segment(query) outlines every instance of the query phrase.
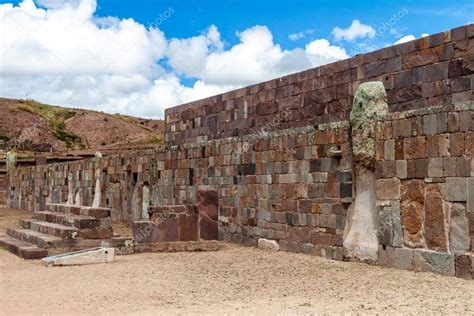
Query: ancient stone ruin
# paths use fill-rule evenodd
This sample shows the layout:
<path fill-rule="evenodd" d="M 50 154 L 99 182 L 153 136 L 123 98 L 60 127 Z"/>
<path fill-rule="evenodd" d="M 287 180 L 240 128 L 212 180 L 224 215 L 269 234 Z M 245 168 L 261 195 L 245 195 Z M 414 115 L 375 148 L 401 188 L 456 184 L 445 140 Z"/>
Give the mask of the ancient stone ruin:
<path fill-rule="evenodd" d="M 134 225 L 134 245 L 142 243 L 148 247 L 174 241 L 199 241 L 216 239 L 264 247 L 275 250 L 307 253 L 336 260 L 359 260 L 396 268 L 473 278 L 474 266 L 474 96 L 474 24 L 448 31 L 226 93 L 166 110 L 166 146 L 160 149 L 106 156 L 98 161 L 94 159 L 15 169 L 9 173 L 7 188 L 8 206 L 35 211 L 35 218 L 45 221 L 49 215 L 61 232 L 72 214 L 92 217 L 84 228 L 75 227 L 76 243 L 92 240 L 114 240 L 109 223 L 121 221 Z M 58 234 L 53 228 L 45 229 L 45 223 L 22 223 L 23 230 L 12 230 L 9 235 L 19 240 L 38 244 L 50 234 Z"/>

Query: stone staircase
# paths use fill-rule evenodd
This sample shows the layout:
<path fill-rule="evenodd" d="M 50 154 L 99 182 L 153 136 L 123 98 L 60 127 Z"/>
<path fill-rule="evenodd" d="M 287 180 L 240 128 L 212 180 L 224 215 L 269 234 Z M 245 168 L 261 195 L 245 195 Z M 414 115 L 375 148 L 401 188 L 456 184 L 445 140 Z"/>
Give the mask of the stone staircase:
<path fill-rule="evenodd" d="M 100 246 L 103 241 L 113 245 L 124 241 L 119 237 L 114 237 L 112 227 L 111 210 L 106 208 L 76 206 L 60 204 L 48 204 L 43 212 L 37 212 L 33 214 L 33 219 L 19 220 L 19 228 L 7 229 L 7 236 L 0 236 L 0 246 L 6 249 L 24 259 L 39 259 L 51 255 L 55 255 L 71 251 Z"/>

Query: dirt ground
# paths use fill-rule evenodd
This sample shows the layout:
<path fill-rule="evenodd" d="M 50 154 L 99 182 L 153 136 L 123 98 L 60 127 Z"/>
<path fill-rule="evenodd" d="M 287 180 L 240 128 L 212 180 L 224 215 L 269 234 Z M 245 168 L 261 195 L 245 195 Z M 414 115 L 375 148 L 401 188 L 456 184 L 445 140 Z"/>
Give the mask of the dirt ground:
<path fill-rule="evenodd" d="M 355 263 L 334 261 L 306 255 L 281 252 L 270 252 L 252 248 L 223 243 L 223 249 L 217 252 L 185 253 L 152 253 L 117 257 L 114 262 L 107 264 L 67 267 L 43 267 L 40 261 L 25 261 L 0 249 L 0 315 L 61 314 L 73 315 L 78 314 L 140 314 L 291 314 L 324 313 L 449 313 L 474 314 L 474 282 L 450 277 L 444 277 L 428 273 L 417 273 Z"/>

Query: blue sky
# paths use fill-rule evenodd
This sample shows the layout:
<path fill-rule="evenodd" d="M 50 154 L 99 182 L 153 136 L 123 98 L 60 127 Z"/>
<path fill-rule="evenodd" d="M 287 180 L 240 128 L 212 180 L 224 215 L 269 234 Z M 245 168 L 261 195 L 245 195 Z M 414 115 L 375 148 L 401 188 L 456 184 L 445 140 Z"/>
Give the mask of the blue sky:
<path fill-rule="evenodd" d="M 161 117 L 164 108 L 342 59 L 355 55 L 474 22 L 474 1 L 338 1 L 222 0 L 218 1 L 178 0 L 147 1 L 143 0 L 30 0 L 15 1 L 0 0 L 0 25 L 3 31 L 0 46 L 0 96 L 20 98 L 28 97 L 49 103 L 150 117 Z"/>
<path fill-rule="evenodd" d="M 124 17 L 131 17 L 146 25 L 154 22 L 160 14 L 170 7 L 174 9 L 175 13 L 169 20 L 162 23 L 160 27 L 168 36 L 177 37 L 187 37 L 196 35 L 210 25 L 215 24 L 219 29 L 223 38 L 230 44 L 234 44 L 239 41 L 234 32 L 243 30 L 255 25 L 267 25 L 272 32 L 276 41 L 286 48 L 294 48 L 311 38 L 328 37 L 335 26 L 349 26 L 354 19 L 358 19 L 368 25 L 381 26 L 389 21 L 392 16 L 405 8 L 408 12 L 395 26 L 401 34 L 414 34 L 419 37 L 422 33 L 432 34 L 439 32 L 474 21 L 474 1 L 337 1 L 326 1 L 248 0 L 231 0 L 207 1 L 203 0 L 167 1 L 133 0 L 135 1 L 100 0 L 97 14 Z M 287 35 L 301 32 L 307 30 L 314 30 L 310 35 L 298 41 L 290 41 Z M 382 44 L 391 43 L 397 39 L 397 34 L 388 34 L 377 43 Z"/>

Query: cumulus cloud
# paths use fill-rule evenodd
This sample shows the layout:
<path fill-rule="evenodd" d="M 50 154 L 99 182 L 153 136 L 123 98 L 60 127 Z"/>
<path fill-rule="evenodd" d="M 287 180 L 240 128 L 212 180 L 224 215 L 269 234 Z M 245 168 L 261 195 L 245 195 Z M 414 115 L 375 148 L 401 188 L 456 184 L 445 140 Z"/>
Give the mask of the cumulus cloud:
<path fill-rule="evenodd" d="M 4 31 L 0 46 L 0 95 L 6 97 L 33 98 L 42 102 L 150 117 L 162 117 L 164 108 L 210 96 L 243 86 L 280 76 L 348 57 L 343 47 L 332 45 L 327 39 L 316 39 L 302 48 L 287 50 L 274 42 L 272 32 L 265 26 L 255 26 L 236 33 L 240 42 L 227 48 L 216 26 L 212 25 L 199 35 L 188 38 L 169 38 L 158 28 L 145 26 L 135 20 L 95 15 L 97 4 L 95 0 L 33 0 L 23 0 L 17 7 L 12 4 L 0 4 L 0 28 Z M 183 85 L 183 78 L 192 78 L 193 85 Z"/>
<path fill-rule="evenodd" d="M 416 39 L 417 38 L 413 35 L 407 35 L 400 38 L 400 39 L 395 42 L 394 41 L 394 45 L 395 45 L 411 41 Z"/>
<path fill-rule="evenodd" d="M 352 21 L 352 24 L 348 28 L 344 28 L 336 27 L 332 30 L 332 34 L 336 40 L 341 40 L 343 39 L 347 41 L 352 41 L 358 38 L 363 38 L 367 37 L 371 38 L 375 37 L 376 33 L 375 29 L 372 26 L 361 23 L 358 19 Z"/>

